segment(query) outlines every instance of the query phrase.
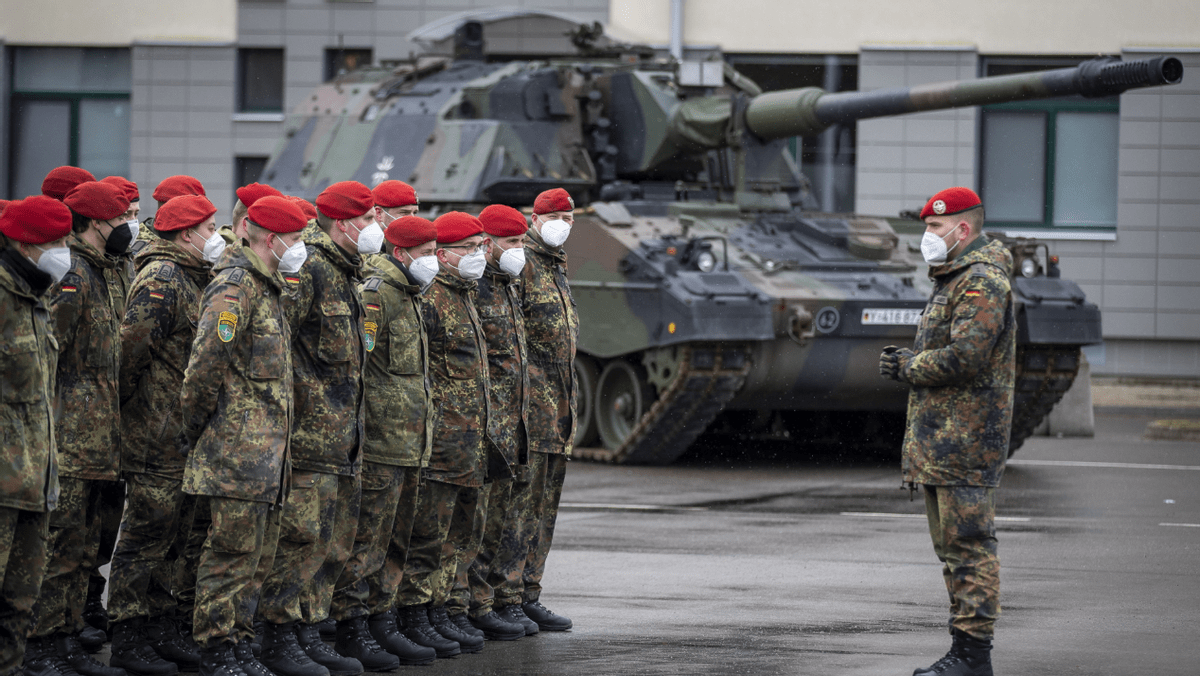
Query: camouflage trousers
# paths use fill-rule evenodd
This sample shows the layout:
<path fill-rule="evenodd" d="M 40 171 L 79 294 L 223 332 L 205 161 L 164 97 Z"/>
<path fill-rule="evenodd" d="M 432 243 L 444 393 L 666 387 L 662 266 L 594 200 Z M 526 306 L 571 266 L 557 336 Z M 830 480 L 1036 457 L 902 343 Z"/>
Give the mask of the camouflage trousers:
<path fill-rule="evenodd" d="M 529 458 L 529 472 L 530 480 L 528 491 L 520 496 L 514 509 L 525 518 L 522 528 L 526 538 L 526 556 L 523 573 L 519 585 L 507 580 L 496 593 L 498 604 L 506 605 L 522 598 L 526 602 L 538 601 L 542 590 L 541 582 L 552 543 L 563 487 L 568 456 L 561 454 L 545 454 L 532 451 Z"/>
<path fill-rule="evenodd" d="M 192 504 L 190 510 L 190 523 L 186 517 L 180 520 L 180 531 L 176 536 L 168 558 L 174 562 L 173 569 L 167 572 L 172 576 L 170 586 L 177 605 L 176 616 L 189 624 L 194 614 L 196 591 L 196 581 L 199 561 L 211 524 L 211 510 L 207 496 L 189 495 Z"/>
<path fill-rule="evenodd" d="M 124 480 L 113 482 L 103 482 L 99 509 L 96 516 L 99 542 L 96 559 L 90 572 L 87 599 L 101 600 L 106 583 L 106 578 L 100 570 L 104 565 L 110 565 L 122 519 L 126 488 Z"/>
<path fill-rule="evenodd" d="M 197 571 L 195 609 L 193 620 L 193 637 L 201 647 L 213 647 L 221 643 L 236 643 L 254 635 L 253 620 L 263 582 L 272 568 L 280 529 L 280 510 L 267 503 L 210 496 L 206 498 L 211 520 L 211 527 L 201 553 Z"/>
<path fill-rule="evenodd" d="M 27 634 L 34 619 L 34 607 L 38 598 L 46 565 L 49 533 L 49 513 L 28 511 L 7 507 L 0 507 L 0 596 L 0 676 L 15 676 L 21 673 Z"/>
<path fill-rule="evenodd" d="M 278 548 L 273 569 L 263 585 L 259 614 L 267 621 L 276 624 L 299 622 L 306 624 L 319 623 L 328 617 L 335 585 L 351 555 L 358 521 L 362 477 L 293 470 L 291 492 L 283 510 Z"/>
<path fill-rule="evenodd" d="M 404 578 L 404 574 L 419 496 L 420 467 L 404 467 L 402 477 L 396 495 L 396 508 L 390 531 L 382 534 L 389 539 L 384 543 L 385 555 L 382 564 L 378 570 L 366 578 L 368 593 L 366 604 L 370 615 L 380 614 L 392 608 L 396 603 L 396 596 Z"/>
<path fill-rule="evenodd" d="M 84 622 L 82 616 L 88 591 L 90 574 L 94 570 L 100 544 L 100 515 L 106 491 L 112 491 L 118 482 L 84 479 L 60 475 L 60 498 L 56 509 L 50 513 L 47 565 L 38 602 L 35 608 L 35 621 L 31 637 L 49 636 L 57 632 L 74 633 L 83 628 Z"/>
<path fill-rule="evenodd" d="M 181 480 L 143 473 L 126 474 L 127 491 L 126 505 L 121 522 L 121 535 L 113 554 L 109 585 L 108 611 L 111 620 L 117 622 L 143 617 L 156 617 L 173 614 L 177 607 L 176 593 L 186 589 L 194 593 L 194 562 L 189 562 L 184 553 L 194 518 L 196 496 L 183 494 Z"/>
<path fill-rule="evenodd" d="M 518 510 L 523 493 L 529 491 L 528 481 L 508 479 L 491 483 L 486 493 L 486 502 L 482 500 L 476 517 L 482 520 L 482 538 L 477 554 L 468 569 L 466 579 L 467 590 L 461 590 L 457 584 L 453 596 L 465 592 L 469 593 L 470 615 L 476 618 L 503 606 L 522 603 L 521 594 L 505 597 L 500 594 L 505 589 L 519 588 L 527 553 L 527 535 L 523 530 L 525 520 Z"/>
<path fill-rule="evenodd" d="M 475 554 L 472 544 L 476 510 L 483 490 L 477 487 L 467 487 L 424 479 L 421 483 L 402 584 L 397 594 L 397 606 L 424 605 L 435 607 L 446 605 L 451 588 L 460 568 L 465 575 L 467 553 Z"/>
<path fill-rule="evenodd" d="M 406 479 L 409 474 L 418 475 L 419 469 L 364 462 L 362 472 L 362 485 L 359 515 L 351 554 L 336 585 L 329 614 L 338 621 L 383 612 L 390 608 L 390 597 L 394 595 L 395 585 L 391 586 L 387 602 L 373 612 L 370 606 L 372 593 L 371 580 L 380 581 L 380 571 L 384 564 L 396 519 L 397 508 Z"/>
<path fill-rule="evenodd" d="M 935 553 L 943 565 L 943 576 L 950 599 L 949 626 L 980 639 L 992 639 L 995 620 L 1000 613 L 999 590 L 999 565 L 994 522 L 995 488 L 963 486 L 925 486 L 924 491 L 927 519 Z"/>

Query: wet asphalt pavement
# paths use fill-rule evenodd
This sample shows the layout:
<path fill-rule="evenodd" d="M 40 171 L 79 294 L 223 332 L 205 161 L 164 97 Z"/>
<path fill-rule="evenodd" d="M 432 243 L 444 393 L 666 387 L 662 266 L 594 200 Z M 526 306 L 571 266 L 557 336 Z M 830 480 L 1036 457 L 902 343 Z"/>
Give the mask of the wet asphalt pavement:
<path fill-rule="evenodd" d="M 787 445 L 769 444 L 762 450 L 775 459 L 751 461 L 732 451 L 663 468 L 570 464 L 559 524 L 544 583 L 543 603 L 575 621 L 572 632 L 542 634 L 511 643 L 489 642 L 483 652 L 396 673 L 439 674 L 770 674 L 905 675 L 934 661 L 948 649 L 945 591 L 924 524 L 920 493 L 912 503 L 899 486 L 898 462 L 887 460 L 851 460 L 853 448 L 798 458 Z M 1141 440 L 1148 418 L 1099 415 L 1096 439 L 1032 439 L 1016 454 L 1005 475 L 998 502 L 1003 607 L 993 656 L 997 674 L 1200 674 L 1200 444 Z"/>

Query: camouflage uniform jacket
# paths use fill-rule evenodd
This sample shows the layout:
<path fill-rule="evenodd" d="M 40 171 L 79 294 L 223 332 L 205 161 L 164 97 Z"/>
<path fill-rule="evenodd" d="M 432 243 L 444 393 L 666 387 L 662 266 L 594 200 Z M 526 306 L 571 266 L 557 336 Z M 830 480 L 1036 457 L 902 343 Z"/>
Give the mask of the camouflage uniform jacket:
<path fill-rule="evenodd" d="M 13 271 L 7 261 L 0 263 L 0 367 L 3 373 L 0 384 L 0 440 L 0 506 L 35 512 L 53 511 L 57 504 L 59 490 L 53 418 L 55 377 L 58 354 L 58 346 L 50 325 L 50 313 L 45 295 L 35 293 L 25 279 Z"/>
<path fill-rule="evenodd" d="M 567 279 L 567 254 L 545 245 L 534 229 L 529 229 L 526 242 L 526 264 L 522 274 L 523 279 L 521 305 L 524 317 L 529 362 L 528 375 L 531 388 L 529 393 L 528 428 L 530 450 L 543 453 L 570 454 L 575 434 L 577 387 L 573 365 L 579 333 L 578 313 Z"/>
<path fill-rule="evenodd" d="M 398 263 L 389 257 L 382 261 L 375 260 L 376 266 L 361 289 L 366 319 L 364 333 L 368 355 L 364 375 L 366 406 L 366 437 L 364 447 L 364 461 L 381 464 L 410 467 L 428 467 L 433 428 L 429 368 L 429 341 L 420 311 L 419 286 L 409 279 Z"/>
<path fill-rule="evenodd" d="M 101 253 L 77 236 L 69 237 L 72 254 L 71 268 L 53 292 L 52 312 L 59 349 L 57 372 L 56 435 L 60 475 L 93 480 L 118 480 L 120 466 L 120 446 L 118 385 L 120 354 L 120 325 L 124 303 L 124 286 L 120 280 L 118 259 Z"/>
<path fill-rule="evenodd" d="M 365 416 L 362 378 L 365 353 L 363 308 L 359 291 L 361 259 L 344 251 L 318 228 L 303 231 L 309 257 L 298 274 L 284 276 L 288 283 L 285 307 L 293 329 L 292 360 L 294 375 L 296 416 L 292 436 L 292 459 L 294 468 L 330 474 L 353 475 L 361 469 Z"/>
<path fill-rule="evenodd" d="M 998 487 L 1007 457 L 1011 427 L 1014 382 L 1015 328 L 1009 273 L 1012 268 L 1012 256 L 1000 242 L 994 241 L 967 248 L 962 255 L 929 271 L 935 288 L 923 314 L 914 345 L 915 356 L 901 363 L 901 377 L 911 385 L 902 466 L 905 481 L 922 484 Z"/>
<path fill-rule="evenodd" d="M 188 456 L 179 397 L 199 319 L 201 294 L 211 275 L 211 265 L 190 255 L 174 242 L 155 238 L 136 256 L 139 269 L 133 283 L 121 328 L 122 355 L 120 373 L 120 390 L 122 425 L 122 471 L 153 474 L 181 480 Z"/>
<path fill-rule="evenodd" d="M 428 334 L 434 427 L 430 460 L 424 475 L 436 481 L 468 487 L 478 487 L 484 484 L 487 454 L 485 436 L 490 416 L 489 381 L 486 354 L 486 340 L 475 306 L 476 281 L 461 279 L 443 270 L 436 276 L 432 285 L 421 297 L 421 309 Z"/>
<path fill-rule="evenodd" d="M 489 438 L 500 451 L 509 466 L 528 463 L 528 457 L 519 457 L 527 448 L 527 440 L 518 437 L 522 432 L 522 421 L 528 427 L 528 395 L 530 384 L 526 365 L 528 360 L 523 316 L 520 304 L 520 278 L 513 278 L 489 261 L 483 277 L 479 280 L 476 306 L 487 342 L 487 357 L 489 368 L 491 413 L 489 420 Z"/>
<path fill-rule="evenodd" d="M 183 492 L 281 504 L 286 494 L 289 472 L 289 438 L 293 414 L 293 394 L 290 329 L 283 311 L 282 295 L 284 283 L 245 243 L 230 245 L 214 267 L 215 277 L 204 290 L 196 336 L 184 376 L 181 399 L 185 434 L 191 448 L 184 475 Z"/>

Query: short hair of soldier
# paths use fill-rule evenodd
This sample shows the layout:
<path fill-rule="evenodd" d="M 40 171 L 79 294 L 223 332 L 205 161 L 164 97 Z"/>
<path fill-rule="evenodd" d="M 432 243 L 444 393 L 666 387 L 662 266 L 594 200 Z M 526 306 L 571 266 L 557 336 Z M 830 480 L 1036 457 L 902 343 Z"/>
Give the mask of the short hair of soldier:
<path fill-rule="evenodd" d="M 231 224 L 236 227 L 242 218 L 246 216 L 248 212 L 248 207 L 238 198 L 234 206 L 231 214 L 232 220 Z"/>
<path fill-rule="evenodd" d="M 248 241 L 253 244 L 258 244 L 264 241 L 270 235 L 275 233 L 257 224 L 250 220 L 247 220 L 247 226 L 246 230 L 248 237 Z"/>
<path fill-rule="evenodd" d="M 178 238 L 179 233 L 183 230 L 159 231 L 155 230 L 155 234 L 161 239 L 168 241 L 175 242 Z"/>
<path fill-rule="evenodd" d="M 985 219 L 984 207 L 982 205 L 962 212 L 961 216 L 970 226 L 972 233 L 978 233 L 982 231 Z"/>
<path fill-rule="evenodd" d="M 322 231 L 329 233 L 334 225 L 335 219 L 332 218 L 326 215 L 322 212 L 318 211 L 317 219 L 316 220 L 318 225 Z"/>
<path fill-rule="evenodd" d="M 72 221 L 72 233 L 80 234 L 86 231 L 90 222 L 94 220 L 79 213 L 71 209 Z"/>

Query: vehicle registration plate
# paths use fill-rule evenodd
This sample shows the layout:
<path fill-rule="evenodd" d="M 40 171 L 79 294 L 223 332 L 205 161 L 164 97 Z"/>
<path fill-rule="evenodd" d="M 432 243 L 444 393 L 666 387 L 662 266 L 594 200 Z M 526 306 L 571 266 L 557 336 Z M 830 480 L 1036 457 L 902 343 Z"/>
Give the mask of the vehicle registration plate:
<path fill-rule="evenodd" d="M 862 325 L 914 325 L 919 324 L 921 315 L 923 311 L 919 309 L 887 308 L 881 309 L 863 309 L 862 314 Z"/>

